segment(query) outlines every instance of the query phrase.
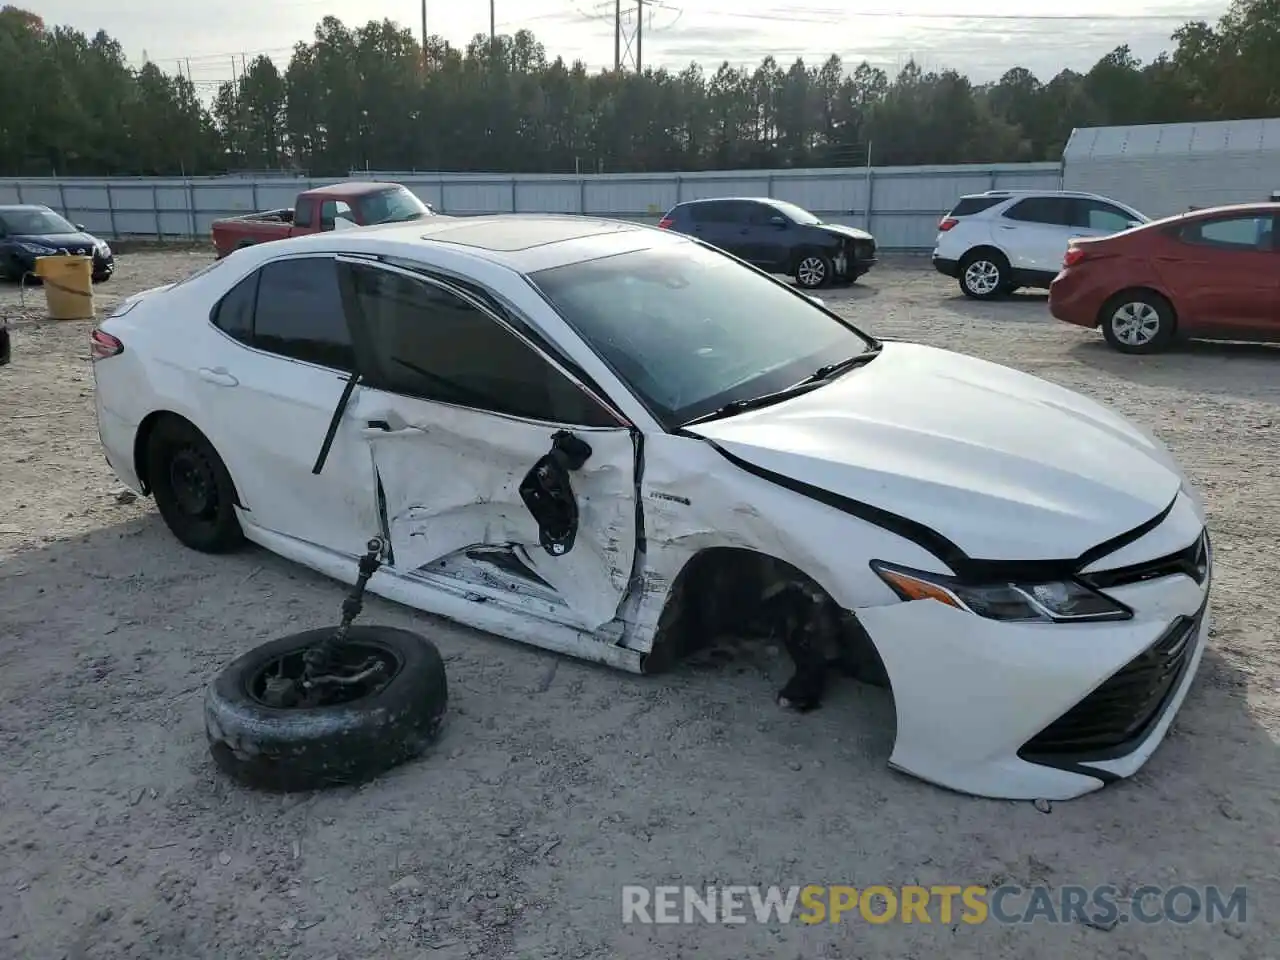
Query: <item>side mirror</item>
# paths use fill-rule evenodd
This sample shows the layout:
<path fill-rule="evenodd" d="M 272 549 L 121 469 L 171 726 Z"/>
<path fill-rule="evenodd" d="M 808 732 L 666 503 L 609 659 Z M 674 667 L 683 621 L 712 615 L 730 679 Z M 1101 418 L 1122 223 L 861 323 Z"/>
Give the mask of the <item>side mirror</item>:
<path fill-rule="evenodd" d="M 1126 229 L 1133 229 L 1139 227 L 1143 225 L 1141 221 L 1131 220 L 1126 222 Z"/>
<path fill-rule="evenodd" d="M 76 223 L 72 225 L 78 230 L 82 231 L 86 230 L 85 224 L 80 223 Z"/>

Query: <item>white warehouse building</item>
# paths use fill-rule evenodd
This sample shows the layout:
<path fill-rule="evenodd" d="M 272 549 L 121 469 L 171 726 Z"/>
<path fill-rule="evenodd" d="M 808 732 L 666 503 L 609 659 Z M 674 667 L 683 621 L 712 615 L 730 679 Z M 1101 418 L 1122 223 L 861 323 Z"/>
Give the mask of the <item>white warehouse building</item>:
<path fill-rule="evenodd" d="M 1185 212 L 1189 209 L 1230 203 L 1280 200 L 1280 118 L 1194 123 L 1158 124 L 1074 129 L 1063 151 L 1062 188 L 1097 193 L 1128 204 L 1154 218 Z"/>

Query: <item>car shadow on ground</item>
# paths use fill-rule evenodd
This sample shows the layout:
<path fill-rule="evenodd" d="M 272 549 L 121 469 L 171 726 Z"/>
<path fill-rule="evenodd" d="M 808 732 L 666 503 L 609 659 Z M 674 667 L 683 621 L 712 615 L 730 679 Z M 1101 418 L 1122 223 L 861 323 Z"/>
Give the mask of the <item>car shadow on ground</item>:
<path fill-rule="evenodd" d="M 941 299 L 940 304 L 953 313 L 981 320 L 1024 322 L 1041 322 L 1054 320 L 1047 310 L 1048 294 L 1038 291 L 1021 291 L 993 301 L 976 300 L 959 293 Z"/>
<path fill-rule="evenodd" d="M 1251 343 L 1190 340 L 1178 341 L 1166 351 L 1150 355 L 1123 354 L 1108 345 L 1099 333 L 1095 339 L 1082 340 L 1069 348 L 1068 355 L 1074 360 L 1116 377 L 1149 386 L 1185 389 L 1193 383 L 1197 392 L 1280 403 L 1280 345 Z"/>
<path fill-rule="evenodd" d="M 718 924 L 636 929 L 619 923 L 620 888 L 626 883 L 1018 883 L 1216 883 L 1230 888 L 1273 873 L 1274 786 L 1280 779 L 1276 746 L 1246 707 L 1247 674 L 1212 648 L 1169 740 L 1136 778 L 1042 814 L 1032 806 L 962 797 L 886 769 L 894 722 L 890 696 L 850 680 L 838 683 L 821 710 L 802 716 L 781 712 L 772 697 L 787 674 L 785 657 L 764 645 L 715 663 L 687 662 L 664 676 L 639 677 L 498 639 L 371 597 L 360 620 L 416 629 L 436 640 L 449 666 L 450 710 L 441 742 L 426 756 L 368 785 L 284 799 L 243 790 L 216 773 L 205 746 L 201 709 L 204 686 L 236 655 L 272 637 L 336 622 L 344 586 L 256 548 L 215 558 L 178 547 L 154 514 L 15 555 L 0 568 L 0 846 L 7 851 L 0 882 L 23 901 L 6 924 L 12 956 L 42 955 L 56 945 L 88 955 L 210 955 L 264 955 L 264 936 L 289 955 L 368 955 L 407 958 L 446 941 L 485 956 L 651 956 L 654 938 L 712 960 L 843 953 L 956 954 L 952 925 L 744 925 L 730 938 Z M 1206 955 L 1222 942 L 1220 928 L 1164 926 L 1112 933 L 1107 948 L 1139 943 L 1154 956 Z M 1046 957 L 1112 955 L 1079 946 L 1080 926 L 1038 932 Z M 1004 955 L 1006 930 L 990 925 L 965 930 L 976 956 Z M 1243 946 L 1263 950 L 1276 924 L 1264 916 L 1243 933 Z M 412 897 L 388 889 L 406 875 L 421 891 Z"/>

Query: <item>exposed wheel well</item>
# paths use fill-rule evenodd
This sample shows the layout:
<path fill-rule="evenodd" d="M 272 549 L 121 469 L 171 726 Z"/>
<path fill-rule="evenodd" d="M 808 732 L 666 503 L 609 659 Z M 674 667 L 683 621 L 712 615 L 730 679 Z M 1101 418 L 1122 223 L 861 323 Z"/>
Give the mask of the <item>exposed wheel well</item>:
<path fill-rule="evenodd" d="M 195 424 L 178 414 L 164 410 L 149 413 L 139 425 L 135 438 L 133 454 L 135 472 L 144 494 L 151 494 L 152 490 L 148 474 L 147 451 L 150 439 L 157 425 L 168 418 L 184 424 L 204 436 Z M 232 485 L 236 505 L 243 507 L 233 477 Z"/>
<path fill-rule="evenodd" d="M 992 245 L 983 244 L 969 249 L 961 256 L 958 262 L 961 266 L 979 256 L 985 256 L 993 260 L 1003 262 L 1006 267 L 1010 265 L 1007 256 L 998 248 Z"/>
<path fill-rule="evenodd" d="M 791 585 L 835 605 L 831 597 L 817 582 L 790 563 L 748 548 L 715 547 L 704 550 L 690 559 L 676 577 L 661 614 L 650 653 L 646 657 L 642 668 L 645 673 L 657 673 L 668 669 L 688 655 L 712 642 L 716 637 L 733 631 L 745 636 L 759 631 L 767 600 Z M 848 671 L 876 685 L 888 686 L 887 675 L 874 645 L 851 612 L 844 610 L 839 650 L 832 653 Z"/>
<path fill-rule="evenodd" d="M 1095 326 L 1100 328 L 1122 299 L 1142 295 L 1156 300 L 1163 304 L 1168 311 L 1175 331 L 1178 324 L 1177 312 L 1169 298 L 1153 288 L 1142 286 L 1132 286 L 1119 291 L 1107 299 L 1099 310 Z"/>

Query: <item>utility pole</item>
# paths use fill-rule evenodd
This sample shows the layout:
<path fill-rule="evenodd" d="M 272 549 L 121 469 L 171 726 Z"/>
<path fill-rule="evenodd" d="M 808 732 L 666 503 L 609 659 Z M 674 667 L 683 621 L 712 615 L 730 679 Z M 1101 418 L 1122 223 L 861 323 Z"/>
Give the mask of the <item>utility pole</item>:
<path fill-rule="evenodd" d="M 636 0 L 637 17 L 636 34 L 636 49 L 635 53 L 636 69 L 637 74 L 642 73 L 642 40 L 643 34 L 644 0 Z"/>
<path fill-rule="evenodd" d="M 490 48 L 491 62 L 496 64 L 497 56 L 496 23 L 496 0 L 490 0 L 489 4 L 490 20 Z"/>
<path fill-rule="evenodd" d="M 427 0 L 422 0 L 421 5 L 421 20 L 422 42 L 424 53 L 427 51 L 428 42 L 427 23 Z"/>
<path fill-rule="evenodd" d="M 615 64 L 615 72 L 621 71 L 621 44 L 622 22 L 622 0 L 615 0 L 615 36 L 614 40 Z"/>

